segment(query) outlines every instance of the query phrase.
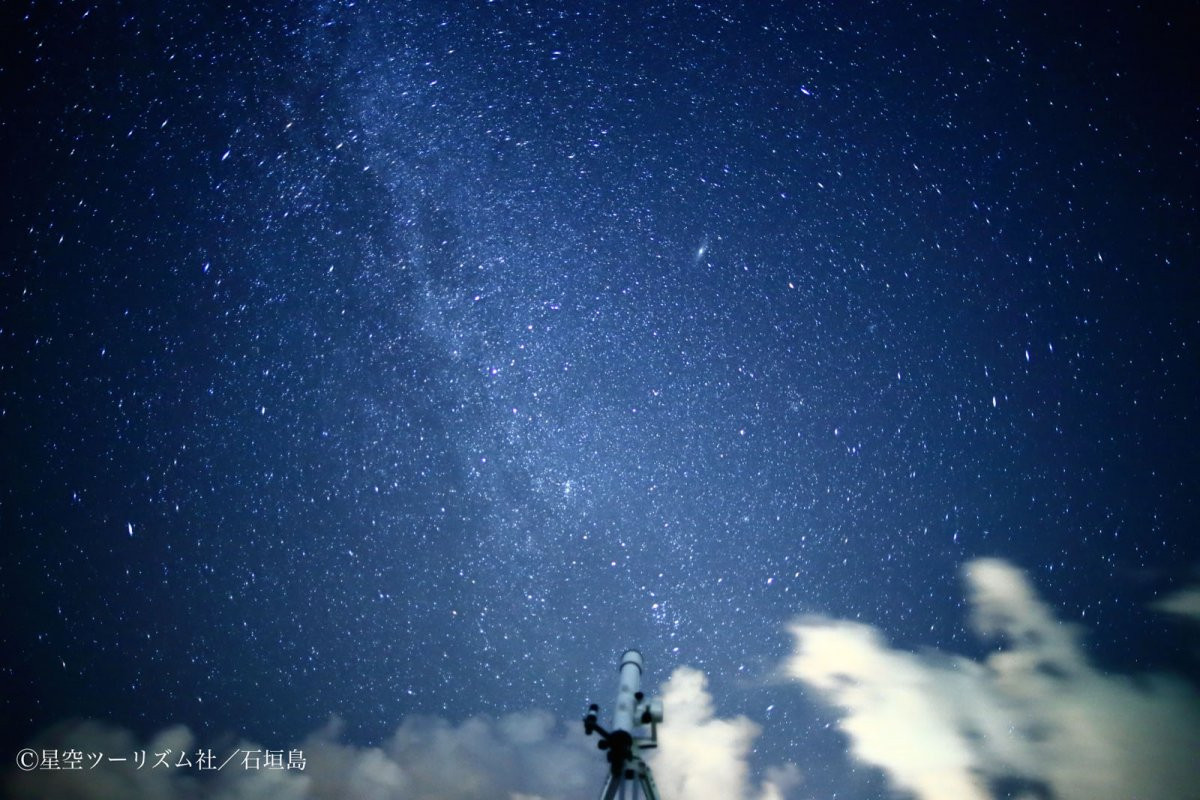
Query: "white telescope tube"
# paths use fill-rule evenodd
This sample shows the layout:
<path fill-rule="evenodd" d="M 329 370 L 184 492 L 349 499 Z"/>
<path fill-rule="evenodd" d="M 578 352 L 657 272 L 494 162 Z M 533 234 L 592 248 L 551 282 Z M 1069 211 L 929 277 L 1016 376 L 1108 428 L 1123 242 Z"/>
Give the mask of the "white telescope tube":
<path fill-rule="evenodd" d="M 640 691 L 640 681 L 643 664 L 642 655 L 636 650 L 629 650 L 622 655 L 620 666 L 620 679 L 616 705 L 613 717 L 613 731 L 621 730 L 631 734 L 637 725 L 635 721 L 635 713 L 638 702 L 636 696 Z"/>

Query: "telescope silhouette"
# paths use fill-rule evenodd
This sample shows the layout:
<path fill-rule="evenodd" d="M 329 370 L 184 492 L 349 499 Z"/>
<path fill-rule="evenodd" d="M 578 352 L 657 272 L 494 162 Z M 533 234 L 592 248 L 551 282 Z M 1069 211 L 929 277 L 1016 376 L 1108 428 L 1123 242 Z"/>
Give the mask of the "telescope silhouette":
<path fill-rule="evenodd" d="M 641 757 L 641 751 L 657 747 L 657 724 L 663 721 L 663 708 L 660 700 L 647 701 L 640 687 L 643 664 L 642 655 L 636 650 L 628 650 L 622 655 L 619 666 L 620 676 L 616 704 L 610 729 L 606 730 L 598 724 L 599 705 L 592 704 L 583 720 L 585 735 L 599 735 L 598 748 L 605 752 L 610 769 L 601 796 L 602 800 L 658 800 L 659 796 L 649 766 Z M 644 736 L 645 726 L 649 726 L 649 734 Z"/>

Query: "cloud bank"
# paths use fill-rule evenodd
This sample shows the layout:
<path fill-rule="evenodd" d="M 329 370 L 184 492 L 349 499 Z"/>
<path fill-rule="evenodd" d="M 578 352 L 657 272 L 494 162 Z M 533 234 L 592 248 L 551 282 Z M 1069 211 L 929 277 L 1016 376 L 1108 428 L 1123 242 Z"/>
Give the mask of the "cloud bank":
<path fill-rule="evenodd" d="M 191 753 L 202 746 L 185 726 L 171 727 L 142 744 L 128 731 L 93 721 L 69 722 L 50 729 L 29 745 L 36 750 L 51 749 L 120 754 L 146 749 L 148 761 L 140 771 L 129 765 L 105 763 L 93 770 L 10 772 L 7 795 L 17 798 L 168 800 L 343 800 L 398 800 L 402 798 L 437 798 L 441 800 L 474 800 L 478 798 L 555 798 L 582 797 L 594 794 L 603 777 L 603 762 L 581 731 L 573 736 L 547 712 L 535 711 L 493 719 L 478 717 L 457 725 L 432 717 L 409 717 L 380 747 L 361 747 L 340 742 L 341 724 L 335 719 L 296 745 L 306 756 L 305 770 L 246 770 L 237 760 L 219 772 L 201 772 L 189 768 L 151 769 L 156 752 Z M 244 741 L 220 747 L 220 753 L 260 749 L 261 745 Z"/>
<path fill-rule="evenodd" d="M 494 718 L 476 717 L 457 725 L 435 717 L 409 718 L 379 747 L 363 747 L 340 742 L 341 724 L 335 719 L 297 745 L 307 760 L 305 771 L 246 770 L 236 762 L 220 772 L 199 773 L 193 769 L 151 769 L 155 752 L 192 753 L 202 746 L 185 726 L 170 727 L 146 742 L 139 742 L 130 731 L 95 721 L 68 722 L 49 729 L 28 745 L 33 749 L 78 750 L 87 753 L 126 754 L 146 749 L 148 762 L 140 771 L 130 765 L 104 763 L 94 770 L 22 772 L 12 770 L 7 777 L 6 795 L 23 800 L 50 798 L 57 800 L 326 800 L 411 800 L 418 797 L 433 800 L 550 800 L 597 797 L 603 783 L 607 763 L 577 722 L 562 724 L 542 710 Z M 737 800 L 750 797 L 747 758 L 760 728 L 745 717 L 717 718 L 703 673 L 680 667 L 663 686 L 662 697 L 670 715 L 659 736 L 664 748 L 653 757 L 654 775 L 664 798 Z M 798 781 L 798 771 L 786 766 L 772 771 L 759 791 L 774 800 Z M 222 748 L 222 753 L 261 749 L 261 745 L 243 741 Z"/>
<path fill-rule="evenodd" d="M 972 561 L 964 571 L 973 630 L 1000 645 L 983 662 L 935 651 L 919 654 L 892 649 L 878 629 L 858 623 L 811 617 L 794 622 L 795 651 L 785 666 L 786 673 L 814 690 L 840 713 L 839 726 L 849 739 L 853 757 L 883 770 L 893 787 L 923 800 L 981 800 L 1001 795 L 1082 800 L 1129 798 L 1176 800 L 1200 797 L 1200 695 L 1178 678 L 1153 674 L 1126 676 L 1105 674 L 1090 662 L 1082 648 L 1079 627 L 1058 620 L 1021 571 L 999 559 Z"/>
<path fill-rule="evenodd" d="M 1161 674 L 1113 675 L 1096 668 L 1082 648 L 1080 627 L 1058 620 L 1021 571 L 1001 560 L 972 561 L 964 570 L 970 623 L 975 632 L 998 645 L 983 661 L 939 651 L 913 653 L 892 648 L 878 628 L 856 622 L 809 616 L 790 624 L 795 646 L 782 671 L 833 707 L 854 759 L 880 769 L 896 792 L 923 800 L 980 800 L 1003 797 L 1045 800 L 1180 800 L 1200 798 L 1200 694 L 1180 679 Z M 25 800 L 261 800 L 426 800 L 563 800 L 598 796 L 607 765 L 575 720 L 563 723 L 537 710 L 498 718 L 478 717 L 456 724 L 434 717 L 410 717 L 379 747 L 344 744 L 337 719 L 292 746 L 303 750 L 308 765 L 304 772 L 229 768 L 218 773 L 105 764 L 94 770 L 22 773 L 10 766 L 3 782 L 5 796 Z M 718 717 L 704 673 L 683 666 L 660 688 L 667 718 L 660 730 L 660 749 L 648 754 L 663 800 L 781 800 L 803 796 L 801 772 L 791 763 L 769 768 L 763 781 L 756 784 L 748 761 L 761 728 L 746 716 Z M 95 721 L 72 721 L 45 730 L 28 747 L 110 754 L 188 752 L 217 744 L 201 742 L 184 726 L 169 727 L 145 742 L 121 728 Z M 1194 618 L 1194 591 L 1190 589 L 1162 600 L 1160 609 Z M 261 745 L 230 739 L 223 751 L 261 749 Z"/>

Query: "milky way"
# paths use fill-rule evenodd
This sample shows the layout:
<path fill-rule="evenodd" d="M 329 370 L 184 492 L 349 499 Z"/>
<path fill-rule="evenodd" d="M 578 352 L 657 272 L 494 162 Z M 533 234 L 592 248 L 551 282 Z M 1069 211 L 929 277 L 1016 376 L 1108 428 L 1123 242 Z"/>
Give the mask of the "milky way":
<path fill-rule="evenodd" d="M 1090 630 L 1088 646 L 1104 669 L 1196 674 L 1194 632 L 1149 606 L 1195 579 L 1198 489 L 1197 68 L 1189 27 L 1166 11 L 968 6 L 951 9 L 797 5 L 473 3 L 343 3 L 273 9 L 13 5 L 3 11 L 4 256 L 0 262 L 0 396 L 4 754 L 60 718 L 93 716 L 148 734 L 179 721 L 211 738 L 229 729 L 283 747 L 339 716 L 351 741 L 373 743 L 416 713 L 454 720 L 537 707 L 572 721 L 589 700 L 607 703 L 620 650 L 640 646 L 654 686 L 682 665 L 704 670 L 721 714 L 747 714 L 763 728 L 751 768 L 796 762 L 813 795 L 872 796 L 885 778 L 855 766 L 827 703 L 779 683 L 792 620 L 814 614 L 877 626 L 897 648 L 987 652 L 971 631 L 958 575 L 972 558 L 997 557 L 1017 565 L 1061 616 Z"/>

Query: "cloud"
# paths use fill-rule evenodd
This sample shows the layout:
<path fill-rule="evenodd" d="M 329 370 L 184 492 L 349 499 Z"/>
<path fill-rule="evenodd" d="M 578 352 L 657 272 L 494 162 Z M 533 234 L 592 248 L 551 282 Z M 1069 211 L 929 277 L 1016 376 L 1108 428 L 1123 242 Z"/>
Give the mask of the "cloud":
<path fill-rule="evenodd" d="M 306 770 L 245 770 L 239 759 L 218 773 L 201 773 L 189 768 L 152 768 L 156 753 L 171 751 L 172 764 L 182 752 L 194 755 L 200 744 L 185 726 L 170 727 L 144 743 L 129 731 L 96 721 L 67 722 L 47 730 L 28 745 L 32 748 L 114 755 L 146 750 L 148 762 L 140 771 L 129 764 L 104 763 L 94 770 L 9 772 L 6 795 L 23 800 L 49 797 L 76 800 L 255 800 L 271 798 L 282 800 L 410 800 L 415 797 L 442 800 L 551 800 L 597 796 L 607 767 L 593 740 L 585 738 L 579 723 L 561 724 L 545 711 L 531 711 L 497 718 L 475 717 L 456 725 L 437 717 L 408 717 L 382 745 L 365 747 L 341 742 L 342 725 L 336 718 L 295 745 L 306 757 Z M 657 753 L 652 766 L 664 800 L 749 799 L 747 756 L 760 729 L 745 717 L 717 718 L 702 672 L 680 667 L 662 688 L 668 718 L 659 735 L 664 748 Z M 761 793 L 775 800 L 799 781 L 799 772 L 792 766 L 771 771 Z M 220 748 L 220 753 L 263 749 L 259 744 L 243 741 Z"/>
<path fill-rule="evenodd" d="M 894 787 L 924 800 L 983 800 L 1002 787 L 1065 800 L 1139 797 L 1148 800 L 1194 797 L 1200 781 L 1200 697 L 1192 687 L 1167 675 L 1120 676 L 1103 673 L 1091 663 L 1081 645 L 1081 629 L 1057 619 L 1020 570 L 996 558 L 971 561 L 965 571 L 972 626 L 979 635 L 1001 642 L 1000 648 L 982 661 L 940 652 L 915 654 L 891 648 L 877 629 L 862 624 L 811 617 L 794 622 L 795 651 L 784 667 L 788 674 L 810 687 L 840 712 L 839 728 L 847 735 L 854 758 L 882 769 Z"/>
<path fill-rule="evenodd" d="M 221 771 L 201 772 L 192 767 L 153 768 L 156 753 L 169 752 L 172 765 L 184 753 L 195 763 L 196 738 L 185 726 L 170 727 L 146 742 L 138 742 L 130 731 L 95 721 L 69 722 L 52 727 L 29 744 L 32 749 L 127 755 L 145 749 L 147 761 L 141 770 L 130 764 L 102 763 L 94 770 L 86 758 L 83 771 L 13 771 L 8 775 L 7 794 L 15 798 L 44 798 L 156 800 L 302 800 L 432 798 L 443 800 L 472 800 L 476 798 L 557 798 L 591 796 L 603 780 L 603 763 L 580 732 L 574 735 L 545 712 L 533 711 L 494 719 L 479 717 L 455 725 L 438 718 L 415 717 L 407 719 L 381 747 L 363 747 L 340 742 L 341 723 L 335 719 L 297 744 L 306 759 L 305 770 L 246 770 L 239 756 Z M 262 745 L 243 741 L 213 749 L 221 757 L 234 751 L 261 750 Z"/>
<path fill-rule="evenodd" d="M 664 725 L 659 729 L 661 749 L 650 751 L 648 756 L 660 794 L 664 800 L 736 800 L 754 798 L 761 800 L 780 800 L 803 781 L 800 770 L 790 763 L 769 768 L 761 786 L 752 788 L 748 760 L 761 728 L 747 717 L 722 718 L 717 716 L 705 675 L 699 670 L 682 667 L 675 670 L 661 691 L 665 715 Z"/>
<path fill-rule="evenodd" d="M 1152 608 L 1165 612 L 1187 617 L 1194 622 L 1200 622 L 1200 586 L 1192 586 L 1173 593 L 1153 604 Z"/>
<path fill-rule="evenodd" d="M 760 728 L 746 717 L 723 719 L 715 717 L 705 675 L 696 669 L 682 668 L 676 670 L 663 688 L 662 701 L 668 715 L 661 731 L 663 747 L 649 758 L 661 794 L 667 798 L 688 798 L 692 800 L 747 798 L 748 772 L 747 757 Z"/>
<path fill-rule="evenodd" d="M 768 768 L 766 778 L 763 783 L 760 795 L 760 800 L 783 800 L 792 790 L 803 782 L 803 776 L 799 768 L 795 764 L 788 763 L 781 766 Z"/>
<path fill-rule="evenodd" d="M 1163 800 L 1200 797 L 1200 694 L 1182 680 L 1163 674 L 1120 675 L 1103 672 L 1087 658 L 1081 627 L 1059 620 L 1021 571 L 1001 560 L 973 561 L 963 570 L 971 629 L 998 646 L 982 661 L 943 651 L 907 652 L 892 647 L 877 628 L 857 622 L 809 616 L 790 624 L 796 646 L 783 671 L 834 707 L 854 759 L 881 769 L 895 790 L 922 800 L 985 800 L 997 796 L 1065 800 L 1132 798 Z M 76 800 L 332 800 L 349 797 L 365 800 L 483 800 L 554 800 L 597 796 L 604 779 L 605 761 L 575 719 L 565 723 L 540 710 L 498 717 L 476 717 L 455 723 L 436 717 L 410 717 L 376 747 L 345 743 L 337 718 L 288 747 L 304 750 L 306 770 L 245 770 L 236 763 L 218 773 L 201 773 L 192 768 L 152 769 L 155 752 L 194 753 L 200 747 L 261 751 L 262 745 L 243 740 L 202 744 L 186 726 L 170 726 L 145 742 L 122 728 L 95 721 L 68 721 L 42 732 L 29 748 L 125 755 L 145 749 L 149 763 L 141 770 L 115 763 L 75 772 L 9 771 L 4 780 L 5 797 Z M 719 717 L 703 673 L 686 667 L 677 669 L 660 690 L 667 716 L 659 731 L 661 748 L 648 754 L 663 800 L 778 800 L 797 795 L 803 776 L 794 764 L 769 768 L 761 784 L 753 779 L 749 761 L 761 728 L 746 716 Z M 1190 590 L 1166 598 L 1158 606 L 1177 613 L 1191 613 Z"/>

